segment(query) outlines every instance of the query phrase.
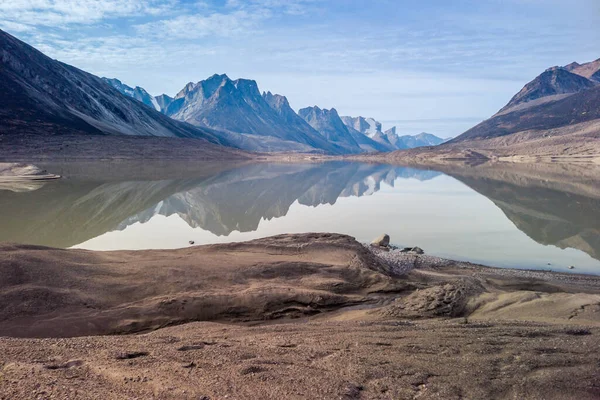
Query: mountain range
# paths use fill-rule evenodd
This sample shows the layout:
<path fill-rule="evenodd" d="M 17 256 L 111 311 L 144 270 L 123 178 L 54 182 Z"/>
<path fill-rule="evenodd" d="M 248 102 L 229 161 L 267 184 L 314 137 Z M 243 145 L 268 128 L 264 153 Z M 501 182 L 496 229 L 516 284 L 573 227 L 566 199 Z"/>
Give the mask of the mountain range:
<path fill-rule="evenodd" d="M 456 153 L 473 154 L 480 158 L 516 156 L 539 157 L 576 157 L 582 159 L 600 160 L 600 60 L 582 64 L 574 62 L 566 66 L 549 68 L 529 83 L 493 116 L 449 141 L 424 133 L 414 136 L 398 134 L 396 126 L 382 132 L 382 124 L 372 118 L 340 116 L 335 108 L 325 109 L 315 106 L 294 111 L 285 96 L 268 92 L 260 93 L 256 81 L 245 79 L 232 80 L 225 74 L 215 75 L 196 83 L 190 82 L 172 98 L 165 94 L 155 97 L 140 87 L 133 88 L 116 79 L 100 78 L 71 66 L 51 59 L 27 44 L 0 30 L 0 126 L 0 146 L 7 155 L 19 146 L 29 148 L 33 140 L 37 152 L 44 153 L 44 143 L 50 141 L 61 150 L 68 147 L 67 139 L 62 145 L 57 137 L 99 138 L 104 136 L 117 137 L 156 137 L 194 139 L 193 154 L 227 158 L 234 154 L 239 158 L 241 150 L 256 152 L 294 152 L 338 155 L 371 152 L 393 152 L 385 157 L 390 160 L 421 154 L 424 159 L 431 160 L 432 156 L 457 159 Z M 89 146 L 105 149 L 117 146 L 94 146 L 92 141 L 86 139 Z M 420 147 L 419 151 L 395 152 Z M 85 153 L 78 148 L 85 145 L 79 141 L 77 153 Z M 102 158 L 112 154 L 97 154 Z M 132 152 L 143 156 L 144 151 Z"/>
<path fill-rule="evenodd" d="M 415 148 L 425 146 L 436 146 L 445 142 L 447 140 L 425 132 L 415 135 L 398 135 L 397 130 L 395 126 L 383 132 L 381 123 L 372 118 L 354 117 L 345 116 L 341 118 L 347 126 L 353 128 L 363 134 L 380 143 L 386 147 L 388 151 Z"/>
<path fill-rule="evenodd" d="M 287 151 L 338 154 L 363 151 L 360 147 L 342 148 L 329 142 L 291 109 L 285 97 L 268 93 L 260 94 L 255 81 L 240 79 L 232 82 L 226 75 L 216 75 L 197 84 L 190 83 L 173 98 L 165 95 L 154 97 L 140 87 L 132 88 L 115 79 L 102 79 L 76 68 L 52 59 L 27 44 L 0 30 L 0 89 L 3 94 L 0 99 L 0 143 L 11 149 L 23 144 L 30 145 L 29 138 L 36 138 L 35 148 L 43 147 L 41 143 L 51 137 L 66 137 L 138 136 L 195 139 L 199 158 L 203 152 L 219 153 L 227 159 L 231 153 L 228 148 L 242 149 L 252 151 Z M 111 155 L 99 154 L 101 158 Z"/>
<path fill-rule="evenodd" d="M 348 154 L 366 152 L 381 152 L 439 144 L 445 140 L 429 134 L 397 136 L 395 127 L 383 134 L 381 123 L 371 118 L 339 116 L 336 109 L 322 109 L 317 106 L 309 107 L 294 112 L 285 96 L 268 92 L 260 93 L 257 83 L 253 80 L 243 79 L 232 80 L 225 74 L 219 75 L 215 74 L 205 80 L 186 84 L 182 90 L 173 97 L 164 94 L 156 97 L 151 96 L 144 88 L 127 86 L 117 79 L 101 78 L 126 96 L 132 97 L 172 118 L 198 126 L 240 133 L 241 134 L 275 138 L 289 142 L 299 143 L 311 148 L 281 148 L 272 143 L 271 148 L 276 151 L 280 150 L 313 151 L 334 154 Z"/>

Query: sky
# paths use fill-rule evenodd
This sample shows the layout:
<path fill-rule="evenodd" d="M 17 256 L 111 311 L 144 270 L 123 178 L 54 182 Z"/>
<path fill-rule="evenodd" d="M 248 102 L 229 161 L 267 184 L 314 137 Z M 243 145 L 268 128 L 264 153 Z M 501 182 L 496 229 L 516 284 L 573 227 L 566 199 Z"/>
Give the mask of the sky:
<path fill-rule="evenodd" d="M 600 1 L 594 0 L 368 0 L 0 0 L 0 28 L 27 42 L 50 56 L 99 76 L 114 77 L 131 86 L 141 86 L 154 95 L 165 93 L 173 96 L 187 83 L 200 81 L 215 73 L 226 73 L 232 78 L 256 79 L 260 89 L 286 95 L 294 109 L 315 105 L 325 108 L 335 107 L 341 115 L 372 117 L 382 122 L 385 129 L 397 125 L 400 134 L 414 134 L 425 131 L 444 137 L 456 136 L 495 113 L 526 83 L 551 66 L 590 61 L 600 57 Z"/>

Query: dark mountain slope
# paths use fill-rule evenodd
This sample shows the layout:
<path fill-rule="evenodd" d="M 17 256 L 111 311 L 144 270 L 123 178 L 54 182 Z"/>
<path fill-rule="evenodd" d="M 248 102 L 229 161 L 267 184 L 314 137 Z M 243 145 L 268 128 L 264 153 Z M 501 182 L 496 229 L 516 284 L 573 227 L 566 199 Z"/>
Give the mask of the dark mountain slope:
<path fill-rule="evenodd" d="M 477 139 L 484 139 L 498 137 L 529 130 L 546 130 L 589 121 L 600 118 L 600 85 L 553 102 L 546 103 L 504 114 L 499 114 L 479 124 L 448 143 L 457 143 Z"/>
<path fill-rule="evenodd" d="M 596 60 L 582 64 L 575 62 L 563 67 L 568 71 L 573 73 L 584 77 L 590 79 L 596 74 L 600 71 L 600 58 Z"/>
<path fill-rule="evenodd" d="M 129 97 L 124 96 L 99 78 L 76 68 L 51 59 L 32 47 L 0 30 L 0 89 L 3 94 L 0 98 L 0 133 L 9 135 L 94 134 L 109 134 L 195 138 L 216 144 L 231 145 L 229 140 L 220 136 L 218 132 L 198 128 L 175 121 Z"/>
<path fill-rule="evenodd" d="M 547 70 L 530 82 L 510 100 L 508 104 L 499 111 L 501 113 L 512 108 L 517 105 L 530 102 L 534 100 L 551 96 L 570 94 L 577 93 L 592 88 L 596 84 L 585 77 L 570 72 L 563 68 L 557 67 Z"/>

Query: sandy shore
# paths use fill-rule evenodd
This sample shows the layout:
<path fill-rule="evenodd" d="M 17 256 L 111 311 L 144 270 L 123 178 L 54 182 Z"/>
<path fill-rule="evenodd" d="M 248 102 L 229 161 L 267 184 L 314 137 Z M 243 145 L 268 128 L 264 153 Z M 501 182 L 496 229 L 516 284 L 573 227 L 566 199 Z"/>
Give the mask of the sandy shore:
<path fill-rule="evenodd" d="M 245 399 L 249 398 L 346 399 L 572 398 L 591 399 L 600 397 L 600 278 L 592 276 L 495 269 L 431 257 L 374 251 L 347 236 L 334 234 L 283 235 L 242 243 L 193 247 L 180 250 L 97 252 L 5 244 L 0 245 L 0 337 L 0 399 L 69 398 Z"/>

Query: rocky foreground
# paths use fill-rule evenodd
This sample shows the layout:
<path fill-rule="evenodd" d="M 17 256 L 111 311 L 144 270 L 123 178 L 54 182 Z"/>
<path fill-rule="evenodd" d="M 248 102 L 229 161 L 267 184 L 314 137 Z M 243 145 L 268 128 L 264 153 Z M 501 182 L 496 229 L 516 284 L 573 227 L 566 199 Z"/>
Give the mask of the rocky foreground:
<path fill-rule="evenodd" d="M 171 399 L 245 399 L 249 398 L 346 399 L 463 398 L 592 399 L 600 397 L 600 279 L 596 277 L 538 272 L 498 270 L 420 255 L 369 249 L 348 236 L 333 234 L 281 235 L 244 243 L 192 247 L 181 250 L 98 252 L 0 244 L 0 336 L 0 399 L 99 399 L 148 398 Z"/>

